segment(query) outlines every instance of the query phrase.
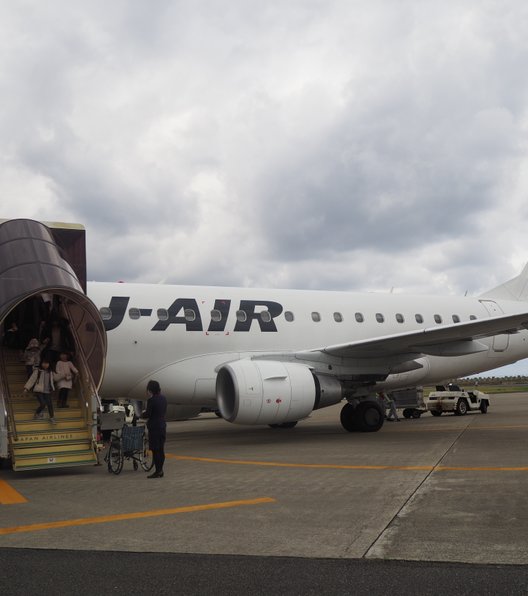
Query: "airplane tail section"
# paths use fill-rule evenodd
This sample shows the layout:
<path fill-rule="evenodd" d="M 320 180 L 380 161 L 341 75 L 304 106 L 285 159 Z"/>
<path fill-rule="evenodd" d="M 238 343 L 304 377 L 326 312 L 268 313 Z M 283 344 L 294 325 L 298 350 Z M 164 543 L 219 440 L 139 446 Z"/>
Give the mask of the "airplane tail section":
<path fill-rule="evenodd" d="M 519 275 L 512 279 L 486 292 L 480 296 L 480 298 L 489 299 L 497 299 L 521 301 L 528 301 L 528 263 Z"/>

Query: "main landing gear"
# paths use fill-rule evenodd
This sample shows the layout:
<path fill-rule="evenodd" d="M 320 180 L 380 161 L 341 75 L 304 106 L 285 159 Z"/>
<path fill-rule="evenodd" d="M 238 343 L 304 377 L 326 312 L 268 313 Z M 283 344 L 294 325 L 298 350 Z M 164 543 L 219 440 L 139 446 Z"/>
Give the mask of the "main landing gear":
<path fill-rule="evenodd" d="M 383 426 L 385 414 L 381 406 L 376 402 L 372 400 L 366 400 L 360 402 L 355 406 L 349 403 L 345 404 L 341 411 L 340 418 L 341 423 L 345 430 L 352 432 L 356 431 L 363 432 L 376 432 Z"/>

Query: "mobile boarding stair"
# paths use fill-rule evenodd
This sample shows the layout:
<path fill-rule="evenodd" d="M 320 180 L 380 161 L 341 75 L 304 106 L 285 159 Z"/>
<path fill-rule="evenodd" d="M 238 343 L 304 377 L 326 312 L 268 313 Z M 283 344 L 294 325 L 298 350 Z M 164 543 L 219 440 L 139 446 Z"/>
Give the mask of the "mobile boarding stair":
<path fill-rule="evenodd" d="M 21 351 L 0 347 L 0 462 L 10 458 L 15 471 L 94 464 L 96 460 L 96 417 L 99 404 L 98 390 L 103 378 L 106 353 L 106 331 L 98 310 L 86 295 L 86 257 L 84 228 L 76 224 L 45 224 L 32 220 L 21 219 L 17 220 L 0 220 L 0 325 L 4 326 L 9 317 L 23 313 L 25 308 L 34 305 L 44 293 L 52 297 L 56 304 L 60 305 L 60 317 L 67 320 L 75 345 L 75 365 L 80 373 L 68 399 L 69 409 L 55 409 L 56 424 L 52 425 L 45 414 L 43 419 L 32 419 L 38 402 L 32 393 L 24 393 L 23 388 L 26 381 L 26 369 L 20 359 Z"/>

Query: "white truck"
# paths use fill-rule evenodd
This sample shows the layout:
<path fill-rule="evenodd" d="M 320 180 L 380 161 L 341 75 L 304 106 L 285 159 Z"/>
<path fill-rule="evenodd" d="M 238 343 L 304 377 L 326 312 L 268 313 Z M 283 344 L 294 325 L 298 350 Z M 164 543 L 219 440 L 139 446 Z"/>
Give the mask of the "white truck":
<path fill-rule="evenodd" d="M 466 391 L 462 389 L 457 385 L 450 384 L 446 387 L 441 385 L 437 386 L 435 391 L 429 393 L 429 395 L 424 401 L 426 410 L 430 411 L 433 416 L 439 416 L 445 412 L 453 412 L 457 415 L 464 415 L 469 411 L 479 411 L 484 414 L 487 413 L 490 401 L 489 395 L 477 390 Z"/>

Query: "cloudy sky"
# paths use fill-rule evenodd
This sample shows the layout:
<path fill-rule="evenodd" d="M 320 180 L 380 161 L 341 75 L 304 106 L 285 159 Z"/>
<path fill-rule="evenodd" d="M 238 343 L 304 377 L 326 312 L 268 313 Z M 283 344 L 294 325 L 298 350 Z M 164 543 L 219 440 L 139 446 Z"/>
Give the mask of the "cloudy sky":
<path fill-rule="evenodd" d="M 277 287 L 478 294 L 517 274 L 528 257 L 528 4 L 522 0 L 398 0 L 223 0 L 82 1 L 74 0 L 0 0 L 0 216 L 84 223 L 88 236 L 89 279 Z"/>

